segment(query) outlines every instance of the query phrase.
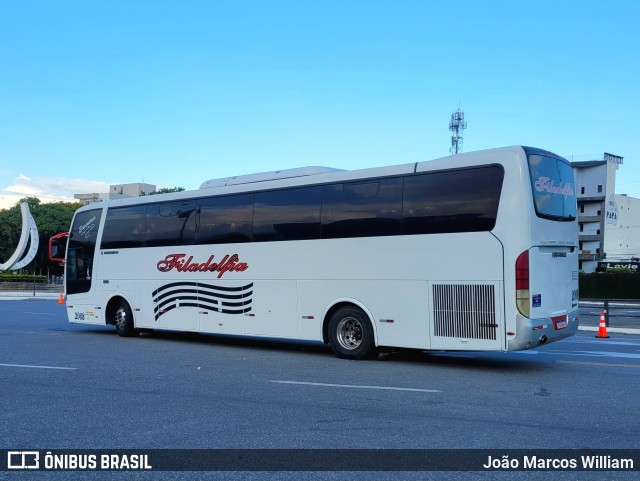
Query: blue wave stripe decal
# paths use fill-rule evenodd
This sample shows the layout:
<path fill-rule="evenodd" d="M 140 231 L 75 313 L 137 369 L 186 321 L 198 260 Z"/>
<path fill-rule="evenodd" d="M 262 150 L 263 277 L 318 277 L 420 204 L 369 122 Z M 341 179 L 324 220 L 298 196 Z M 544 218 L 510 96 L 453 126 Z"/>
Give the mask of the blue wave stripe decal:
<path fill-rule="evenodd" d="M 193 282 L 172 282 L 164 285 L 153 291 L 154 313 L 156 322 L 164 314 L 176 308 L 189 307 L 195 307 L 203 310 L 227 314 L 243 314 L 251 311 L 253 288 L 253 283 L 238 287 L 220 286 L 205 283 Z"/>

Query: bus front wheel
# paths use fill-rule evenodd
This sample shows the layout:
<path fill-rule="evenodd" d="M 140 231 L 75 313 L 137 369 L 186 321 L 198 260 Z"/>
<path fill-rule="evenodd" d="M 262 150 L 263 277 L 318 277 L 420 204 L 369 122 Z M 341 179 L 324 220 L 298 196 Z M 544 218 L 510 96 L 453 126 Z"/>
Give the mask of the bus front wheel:
<path fill-rule="evenodd" d="M 115 304 L 113 312 L 113 320 L 116 327 L 116 331 L 119 336 L 126 337 L 134 336 L 137 332 L 134 327 L 132 310 L 126 300 L 120 299 Z"/>
<path fill-rule="evenodd" d="M 367 315 L 360 308 L 353 306 L 347 306 L 339 309 L 335 312 L 331 318 L 329 326 L 329 339 L 332 350 L 337 356 L 342 358 L 358 360 L 366 358 L 372 351 L 374 346 L 374 336 L 373 329 Z"/>

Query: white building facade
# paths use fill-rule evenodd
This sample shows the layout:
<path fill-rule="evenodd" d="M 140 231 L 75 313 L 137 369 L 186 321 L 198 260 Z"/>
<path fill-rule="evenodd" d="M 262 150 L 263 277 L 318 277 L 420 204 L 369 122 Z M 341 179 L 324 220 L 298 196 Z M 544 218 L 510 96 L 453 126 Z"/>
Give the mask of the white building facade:
<path fill-rule="evenodd" d="M 156 190 L 156 185 L 143 183 L 132 183 L 130 184 L 121 184 L 111 185 L 108 193 L 98 193 L 78 194 L 74 194 L 74 198 L 81 202 L 84 206 L 95 202 L 123 197 L 129 197 L 138 196 L 151 193 Z"/>
<path fill-rule="evenodd" d="M 608 200 L 605 216 L 605 228 L 604 249 L 607 260 L 611 261 L 620 260 L 628 260 L 640 257 L 640 199 L 631 197 L 624 194 L 616 194 Z"/>
<path fill-rule="evenodd" d="M 572 162 L 577 192 L 579 231 L 579 269 L 587 273 L 596 271 L 598 261 L 626 261 L 640 256 L 640 199 L 629 197 L 623 194 L 616 194 L 616 173 L 624 161 L 622 157 L 605 153 L 601 159 L 579 162 Z"/>

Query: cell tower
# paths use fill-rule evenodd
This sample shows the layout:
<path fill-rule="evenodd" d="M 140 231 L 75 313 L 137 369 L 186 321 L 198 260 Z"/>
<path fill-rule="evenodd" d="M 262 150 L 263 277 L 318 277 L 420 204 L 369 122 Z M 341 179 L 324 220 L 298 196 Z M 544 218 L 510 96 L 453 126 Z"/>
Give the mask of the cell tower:
<path fill-rule="evenodd" d="M 464 112 L 459 109 L 451 114 L 451 119 L 449 125 L 449 129 L 453 134 L 451 137 L 451 145 L 450 152 L 452 155 L 456 155 L 462 152 L 463 140 L 463 130 L 467 128 L 467 123 L 464 119 Z"/>

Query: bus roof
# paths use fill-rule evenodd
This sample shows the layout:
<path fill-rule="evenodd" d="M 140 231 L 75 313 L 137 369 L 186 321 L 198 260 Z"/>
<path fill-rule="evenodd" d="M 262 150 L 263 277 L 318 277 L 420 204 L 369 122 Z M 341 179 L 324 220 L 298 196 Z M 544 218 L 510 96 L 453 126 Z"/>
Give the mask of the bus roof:
<path fill-rule="evenodd" d="M 233 185 L 237 185 L 262 182 L 273 180 L 294 178 L 343 171 L 340 169 L 336 169 L 327 167 L 313 166 L 287 169 L 268 172 L 243 175 L 209 180 L 200 185 L 200 189 L 221 187 Z"/>
<path fill-rule="evenodd" d="M 208 180 L 202 183 L 199 189 L 153 195 L 113 199 L 83 206 L 81 210 L 97 209 L 106 206 L 122 206 L 163 201 L 173 201 L 217 195 L 222 195 L 299 186 L 320 183 L 355 181 L 372 177 L 380 177 L 438 170 L 461 168 L 486 163 L 499 163 L 498 154 L 524 155 L 524 148 L 520 145 L 463 153 L 431 160 L 412 163 L 352 170 L 343 170 L 334 168 L 314 166 L 289 169 Z"/>

